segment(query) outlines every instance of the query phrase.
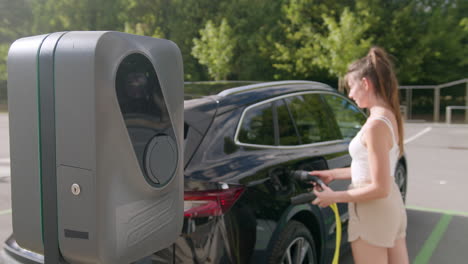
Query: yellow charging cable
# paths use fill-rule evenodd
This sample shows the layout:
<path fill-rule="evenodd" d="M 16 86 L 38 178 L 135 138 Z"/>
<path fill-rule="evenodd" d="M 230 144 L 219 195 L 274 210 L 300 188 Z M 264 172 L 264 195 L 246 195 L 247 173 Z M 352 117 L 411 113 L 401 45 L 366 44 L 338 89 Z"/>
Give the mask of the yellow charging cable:
<path fill-rule="evenodd" d="M 336 227 L 336 246 L 334 256 L 332 263 L 333 264 L 339 264 L 340 249 L 341 243 L 342 230 L 341 229 L 341 219 L 339 213 L 338 207 L 336 203 L 334 203 L 329 206 L 331 208 L 335 215 Z"/>
<path fill-rule="evenodd" d="M 339 262 L 340 250 L 342 233 L 341 226 L 341 219 L 339 213 L 338 207 L 336 203 L 329 205 L 335 215 L 336 227 L 336 246 L 333 260 L 331 264 L 338 264 Z M 321 186 L 325 185 L 321 179 L 314 175 L 310 175 L 307 171 L 298 170 L 300 171 L 292 171 L 291 173 L 292 177 L 299 181 L 308 182 L 312 181 Z M 291 199 L 292 204 L 299 204 L 309 202 L 315 199 L 315 195 L 311 193 L 304 193 L 299 195 L 292 198 Z"/>

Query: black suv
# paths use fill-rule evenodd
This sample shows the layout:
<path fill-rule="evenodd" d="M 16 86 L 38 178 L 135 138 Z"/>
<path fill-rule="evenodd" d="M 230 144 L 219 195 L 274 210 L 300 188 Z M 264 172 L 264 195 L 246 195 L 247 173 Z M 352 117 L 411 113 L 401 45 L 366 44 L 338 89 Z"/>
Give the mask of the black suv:
<path fill-rule="evenodd" d="M 350 167 L 351 159 L 348 152 L 349 142 L 365 122 L 367 116 L 355 104 L 332 88 L 322 83 L 306 81 L 282 81 L 280 82 L 258 83 L 230 82 L 226 83 L 187 83 L 185 87 L 185 124 L 184 128 L 185 150 L 184 154 L 185 176 L 185 218 L 182 234 L 173 246 L 144 259 L 141 263 L 322 263 L 331 263 L 335 246 L 335 219 L 331 208 L 322 209 L 309 203 L 293 205 L 290 199 L 308 191 L 310 186 L 293 178 L 291 173 L 296 170 L 317 170 Z M 6 255 L 16 258 L 26 258 L 41 262 L 41 256 L 21 249 L 11 236 L 5 243 Z M 404 156 L 397 165 L 395 177 L 404 198 L 406 193 L 406 161 Z M 347 204 L 339 204 L 343 231 L 342 245 L 347 249 L 346 224 L 348 217 Z M 332 190 L 344 190 L 349 185 L 349 181 L 331 182 Z"/>

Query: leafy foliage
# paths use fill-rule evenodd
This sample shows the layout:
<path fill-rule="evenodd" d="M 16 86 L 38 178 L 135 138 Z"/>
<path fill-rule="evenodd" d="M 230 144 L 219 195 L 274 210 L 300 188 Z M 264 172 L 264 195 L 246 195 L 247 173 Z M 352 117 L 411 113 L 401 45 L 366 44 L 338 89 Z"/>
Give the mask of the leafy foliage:
<path fill-rule="evenodd" d="M 359 0 L 351 1 L 329 0 L 220 0 L 216 1 L 208 0 L 0 0 L 0 81 L 6 79 L 5 59 L 8 47 L 14 40 L 25 36 L 72 30 L 109 30 L 124 31 L 129 33 L 170 39 L 178 45 L 182 53 L 186 80 L 230 79 L 237 80 L 308 79 L 335 84 L 337 79 L 345 72 L 348 63 L 364 54 L 370 45 L 382 46 L 393 55 L 400 83 L 411 84 L 431 84 L 466 78 L 468 59 L 468 0 Z M 208 26 L 210 20 L 215 38 L 202 40 Z M 221 30 L 223 23 L 230 26 Z M 230 43 L 221 49 L 222 43 Z M 210 53 L 205 47 L 211 47 Z"/>
<path fill-rule="evenodd" d="M 226 80 L 227 75 L 230 73 L 230 65 L 232 58 L 235 45 L 235 39 L 231 28 L 228 24 L 226 19 L 223 19 L 219 27 L 216 27 L 211 20 L 208 21 L 204 29 L 200 30 L 200 38 L 195 38 L 192 53 L 199 61 L 202 64 L 208 67 L 208 71 L 211 77 L 212 77 L 216 80 Z"/>
<path fill-rule="evenodd" d="M 332 16 L 323 15 L 324 23 L 329 31 L 324 34 L 315 34 L 316 43 L 312 48 L 314 56 L 312 62 L 316 65 L 322 68 L 328 69 L 329 73 L 336 76 L 344 76 L 347 70 L 347 65 L 358 58 L 366 54 L 372 43 L 374 37 L 364 37 L 371 25 L 365 21 L 369 13 L 365 11 L 361 11 L 362 15 L 355 14 L 345 7 L 340 17 L 340 21 L 336 21 Z"/>
<path fill-rule="evenodd" d="M 7 44 L 0 44 L 0 80 L 6 80 L 7 78 L 7 70 L 6 65 L 8 49 L 9 49 L 9 45 Z"/>

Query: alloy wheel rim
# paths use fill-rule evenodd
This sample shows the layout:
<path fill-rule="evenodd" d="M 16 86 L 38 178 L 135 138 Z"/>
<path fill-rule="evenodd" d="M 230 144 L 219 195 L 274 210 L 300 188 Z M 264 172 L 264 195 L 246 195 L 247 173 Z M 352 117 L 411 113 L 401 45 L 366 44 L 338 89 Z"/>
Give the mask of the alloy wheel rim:
<path fill-rule="evenodd" d="M 398 186 L 403 197 L 407 196 L 406 195 L 405 180 L 404 169 L 398 168 L 396 172 L 395 179 L 396 177 L 396 181 L 398 184 Z"/>
<path fill-rule="evenodd" d="M 311 247 L 309 242 L 303 237 L 298 237 L 290 243 L 285 252 L 280 263 L 285 264 L 310 264 L 314 263 L 313 255 L 313 251 Z"/>

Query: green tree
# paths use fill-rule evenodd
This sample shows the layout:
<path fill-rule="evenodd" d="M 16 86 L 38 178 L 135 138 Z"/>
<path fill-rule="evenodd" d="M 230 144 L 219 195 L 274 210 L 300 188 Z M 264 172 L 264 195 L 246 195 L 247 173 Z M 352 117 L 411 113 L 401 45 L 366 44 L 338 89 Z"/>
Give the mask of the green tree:
<path fill-rule="evenodd" d="M 226 19 L 223 19 L 219 27 L 215 26 L 211 20 L 206 23 L 205 28 L 200 30 L 200 38 L 193 39 L 194 45 L 192 51 L 192 55 L 198 59 L 201 64 L 206 66 L 211 77 L 212 77 L 216 80 L 225 80 L 227 76 L 231 71 L 231 63 L 236 40 L 235 39 L 231 28 L 228 24 Z"/>
<path fill-rule="evenodd" d="M 118 15 L 121 21 L 124 21 L 124 31 L 128 33 L 149 36 L 153 37 L 164 38 L 167 33 L 167 23 L 166 18 L 168 11 L 172 7 L 170 2 L 165 0 L 147 1 L 123 0 L 124 12 L 120 12 Z"/>
<path fill-rule="evenodd" d="M 468 49 L 466 48 L 467 32 L 463 32 L 463 25 L 462 20 L 466 15 L 468 2 L 463 0 L 402 0 L 396 1 L 374 0 L 358 0 L 357 5 L 368 7 L 371 17 L 379 17 L 371 25 L 369 32 L 375 39 L 374 43 L 383 47 L 393 55 L 399 81 L 406 84 L 428 84 L 441 83 L 466 77 L 467 53 Z"/>
<path fill-rule="evenodd" d="M 0 43 L 0 81 L 5 81 L 7 78 L 7 69 L 6 67 L 7 55 L 10 44 L 6 43 L 2 43 L 1 45 Z"/>
<path fill-rule="evenodd" d="M 360 57 L 366 54 L 373 42 L 373 36 L 366 37 L 367 30 L 370 28 L 370 23 L 366 19 L 369 15 L 367 10 L 361 10 L 359 14 L 355 14 L 346 7 L 337 22 L 333 16 L 323 15 L 324 24 L 327 26 L 328 31 L 323 34 L 317 33 L 312 37 L 315 41 L 314 45 L 301 50 L 305 54 L 312 54 L 311 62 L 321 68 L 326 68 L 333 76 L 343 77 L 347 70 L 348 64 Z"/>
<path fill-rule="evenodd" d="M 30 33 L 32 12 L 31 8 L 30 1 L 26 0 L 0 0 L 0 43 L 10 43 L 16 39 L 20 36 L 25 36 Z"/>
<path fill-rule="evenodd" d="M 41 34 L 59 31 L 82 30 L 113 30 L 122 31 L 124 28 L 124 23 L 119 20 L 122 7 L 122 1 L 120 0 L 36 0 L 32 1 L 33 19 L 33 24 L 32 31 L 36 34 Z"/>
<path fill-rule="evenodd" d="M 465 17 L 467 18 L 463 18 L 460 22 L 459 25 L 462 27 L 463 31 L 462 46 L 465 47 L 465 53 L 468 46 L 468 17 Z M 468 66 L 468 56 L 464 56 L 460 62 L 460 63 L 464 68 L 467 64 Z"/>
<path fill-rule="evenodd" d="M 30 34 L 32 12 L 30 2 L 26 0 L 0 0 L 0 72 L 0 89 L 6 89 L 6 87 L 2 87 L 7 79 L 7 74 L 6 63 L 9 47 L 15 39 L 26 36 Z"/>
<path fill-rule="evenodd" d="M 162 37 L 170 40 L 176 43 L 179 47 L 183 56 L 184 66 L 184 76 L 186 80 L 200 80 L 207 79 L 208 75 L 206 71 L 191 54 L 193 43 L 193 38 L 197 37 L 199 33 L 200 25 L 204 25 L 209 18 L 217 22 L 220 15 L 219 6 L 219 1 L 205 0 L 121 0 L 123 8 L 119 14 L 119 19 L 125 22 L 125 32 L 143 34 L 149 36 Z"/>
<path fill-rule="evenodd" d="M 290 0 L 284 2 L 281 10 L 285 17 L 277 23 L 282 30 L 282 36 L 273 39 L 273 46 L 275 48 L 271 50 L 270 55 L 273 61 L 273 65 L 278 71 L 275 75 L 275 79 L 313 79 L 317 80 L 333 78 L 327 70 L 323 70 L 314 63 L 315 58 L 314 45 L 317 45 L 315 37 L 318 34 L 325 34 L 327 29 L 323 22 L 323 15 L 335 16 L 343 10 L 344 5 L 334 0 Z"/>
<path fill-rule="evenodd" d="M 283 71 L 308 78 L 314 78 L 319 74 L 328 74 L 336 79 L 345 74 L 348 64 L 364 54 L 371 45 L 373 39 L 367 32 L 371 26 L 371 21 L 377 19 L 370 17 L 368 10 L 362 7 L 358 9 L 353 6 L 354 11 L 349 7 L 332 2 L 310 1 L 291 0 L 289 4 L 283 8 L 287 18 L 287 23 L 281 23 L 286 33 L 286 43 L 275 42 L 276 51 L 273 55 L 277 62 L 274 66 Z M 321 3 L 315 7 L 308 5 L 313 2 Z M 313 10 L 313 15 L 308 11 Z M 310 18 L 303 14 L 308 14 Z"/>
<path fill-rule="evenodd" d="M 466 77 L 468 58 L 468 21 L 466 17 L 468 10 L 468 0 L 357 0 L 353 1 L 331 0 L 283 0 L 279 1 L 263 0 L 93 0 L 0 0 L 0 66 L 0 80 L 6 76 L 5 60 L 7 48 L 14 40 L 24 36 L 71 30 L 116 30 L 136 34 L 170 39 L 178 45 L 183 55 L 185 80 L 205 80 L 210 78 L 208 70 L 192 53 L 195 38 L 200 38 L 199 30 L 210 20 L 216 25 L 220 25 L 224 17 L 235 33 L 236 44 L 232 50 L 229 65 L 229 73 L 222 78 L 250 80 L 287 79 L 310 79 L 334 84 L 349 61 L 361 55 L 363 49 L 370 42 L 383 47 L 393 55 L 400 83 L 434 84 Z"/>
<path fill-rule="evenodd" d="M 466 77 L 468 50 L 468 35 L 465 21 L 468 10 L 468 2 L 463 0 L 400 0 L 396 1 L 380 0 L 360 0 L 345 2 L 310 0 L 289 0 L 282 6 L 286 19 L 279 23 L 284 33 L 284 38 L 276 38 L 275 49 L 270 53 L 275 62 L 274 66 L 281 72 L 275 77 L 280 78 L 287 76 L 317 79 L 325 75 L 334 76 L 341 75 L 349 62 L 365 54 L 364 51 L 372 44 L 382 46 L 393 56 L 400 83 L 440 83 Z M 320 73 L 319 69 L 327 69 Z"/>
<path fill-rule="evenodd" d="M 447 82 L 467 77 L 468 70 L 467 66 L 468 48 L 467 42 L 468 38 L 468 32 L 464 30 L 462 22 L 468 11 L 467 6 L 467 1 L 443 0 L 433 0 L 426 3 L 423 10 L 426 18 L 426 23 L 427 27 L 426 32 L 421 38 L 421 44 L 426 47 L 426 52 L 421 64 L 421 74 L 418 82 L 431 83 L 440 83 Z M 464 4 L 465 13 L 461 13 L 462 9 Z"/>
<path fill-rule="evenodd" d="M 252 1 L 250 0 L 227 0 L 220 2 L 219 13 L 227 19 L 232 28 L 237 40 L 232 62 L 232 71 L 229 75 L 229 79 L 252 80 L 271 80 L 273 75 L 278 71 L 272 65 L 271 52 L 274 48 L 272 44 L 276 39 L 281 37 L 281 28 L 277 26 L 278 21 L 283 20 L 284 14 L 280 12 L 283 1 L 259 0 Z M 219 22 L 219 18 L 215 22 Z"/>

